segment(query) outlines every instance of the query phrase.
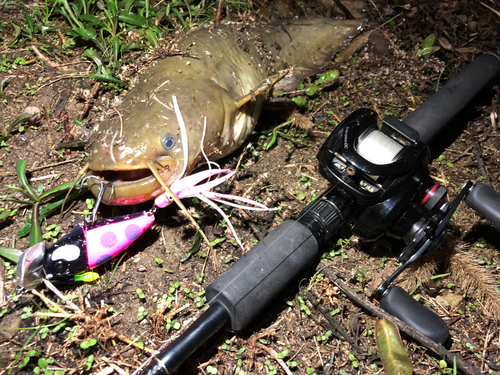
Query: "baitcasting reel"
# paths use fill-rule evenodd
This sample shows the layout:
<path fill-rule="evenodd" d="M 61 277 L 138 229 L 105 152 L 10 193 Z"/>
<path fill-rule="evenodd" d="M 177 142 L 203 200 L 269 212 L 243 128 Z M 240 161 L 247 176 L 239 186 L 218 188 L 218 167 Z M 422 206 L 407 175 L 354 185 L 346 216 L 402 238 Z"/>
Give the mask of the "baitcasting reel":
<path fill-rule="evenodd" d="M 336 197 L 342 196 L 344 206 L 349 206 L 354 224 L 351 229 L 353 233 L 368 241 L 373 241 L 385 234 L 405 241 L 406 247 L 396 261 L 403 264 L 376 290 L 374 297 L 380 300 L 382 308 L 411 325 L 423 334 L 437 342 L 443 342 L 449 335 L 447 324 L 438 316 L 417 302 L 402 289 L 398 287 L 388 288 L 392 282 L 406 268 L 425 253 L 437 251 L 442 246 L 446 226 L 462 199 L 471 191 L 473 184 L 468 182 L 452 203 L 446 201 L 447 189 L 432 179 L 428 168 L 429 152 L 427 145 L 419 141 L 419 134 L 403 122 L 393 117 L 386 117 L 379 129 L 377 113 L 367 109 L 359 109 L 346 118 L 329 137 L 320 150 L 318 157 L 322 174 L 334 185 L 334 193 Z"/>
<path fill-rule="evenodd" d="M 386 117 L 379 130 L 376 112 L 366 109 L 359 109 L 346 118 L 324 144 L 317 156 L 322 174 L 336 187 L 337 193 L 354 203 L 355 207 L 353 233 L 368 241 L 374 241 L 384 234 L 405 240 L 407 246 L 397 261 L 405 261 L 435 230 L 448 210 L 450 205 L 446 201 L 447 189 L 433 181 L 428 168 L 429 152 L 427 145 L 419 141 L 419 134 L 403 122 L 393 117 Z M 441 244 L 436 240 L 436 247 Z"/>

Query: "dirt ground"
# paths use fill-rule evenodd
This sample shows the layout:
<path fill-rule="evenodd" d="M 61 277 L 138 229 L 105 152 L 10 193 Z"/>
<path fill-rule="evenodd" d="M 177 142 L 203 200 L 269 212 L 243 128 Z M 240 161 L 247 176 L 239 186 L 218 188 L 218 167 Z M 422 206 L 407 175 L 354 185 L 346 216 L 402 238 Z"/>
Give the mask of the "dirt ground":
<path fill-rule="evenodd" d="M 280 207 L 279 212 L 249 214 L 248 219 L 233 211 L 230 219 L 247 249 L 286 219 L 294 219 L 303 208 L 330 185 L 318 171 L 317 152 L 337 123 L 360 106 L 402 119 L 477 56 L 486 52 L 500 53 L 500 4 L 493 1 L 418 1 L 396 2 L 373 0 L 345 4 L 355 14 L 367 19 L 366 30 L 378 30 L 354 57 L 336 67 L 341 74 L 335 83 L 313 96 L 308 108 L 290 114 L 290 102 L 285 106 L 272 103 L 262 116 L 259 125 L 245 145 L 221 163 L 230 169 L 239 165 L 239 173 L 225 190 L 260 200 L 269 207 Z M 1 327 L 17 329 L 0 331 L 0 374 L 33 373 L 42 359 L 49 360 L 44 369 L 72 373 L 132 373 L 155 349 L 190 325 L 203 309 L 203 290 L 217 275 L 209 259 L 202 284 L 197 277 L 204 267 L 207 246 L 184 260 L 195 242 L 195 229 L 176 207 L 157 210 L 155 225 L 127 250 L 126 257 L 98 269 L 101 278 L 92 284 L 70 285 L 60 290 L 85 312 L 69 317 L 39 317 L 45 312 L 58 310 L 30 292 L 2 308 Z M 289 285 L 283 296 L 275 300 L 255 322 L 237 334 L 224 327 L 183 364 L 178 374 L 282 374 L 287 370 L 297 374 L 362 374 L 383 373 L 374 335 L 375 316 L 345 296 L 336 283 L 322 275 L 327 267 L 357 292 L 367 296 L 396 269 L 395 260 L 404 247 L 404 242 L 384 237 L 374 242 L 365 242 L 350 234 L 348 222 L 323 250 L 322 261 L 311 267 Z M 16 161 L 26 159 L 33 187 L 41 181 L 45 190 L 74 179 L 85 163 L 85 149 L 56 149 L 60 142 L 87 137 L 93 123 L 100 120 L 116 96 L 115 91 L 99 89 L 93 98 L 87 94 L 96 84 L 85 76 L 93 69 L 76 48 L 71 55 L 61 55 L 52 47 L 37 54 L 30 46 L 54 45 L 42 36 L 36 41 L 0 46 L 0 80 L 10 77 L 3 89 L 6 99 L 0 102 L 0 125 L 6 126 L 34 106 L 44 112 L 0 144 L 1 195 L 16 195 L 4 187 L 20 184 L 15 173 Z M 462 202 L 451 222 L 444 249 L 404 273 L 397 282 L 447 321 L 451 336 L 444 345 L 480 373 L 500 373 L 499 231 Z M 500 191 L 500 151 L 496 115 L 499 111 L 499 90 L 492 88 L 431 145 L 432 154 L 431 175 L 454 197 L 466 181 L 485 182 Z M 224 239 L 215 246 L 222 269 L 230 267 L 242 254 L 232 242 L 232 234 L 219 216 L 207 206 L 186 201 L 211 240 Z M 333 17 L 345 17 L 341 10 L 328 1 L 297 1 L 253 2 L 264 20 L 328 13 Z M 416 374 L 452 374 L 436 354 L 417 341 L 402 335 Z M 0 246 L 27 249 L 29 238 L 16 235 L 31 208 L 2 200 L 2 209 L 18 209 L 17 213 L 0 224 Z M 49 218 L 42 228 L 56 223 L 64 234 L 83 221 L 86 195 L 72 202 L 64 215 Z M 340 338 L 318 309 L 298 291 L 305 286 L 324 310 L 343 327 L 357 347 Z M 290 130 L 302 145 L 280 136 L 269 150 L 263 149 L 273 128 L 289 118 L 296 119 Z M 9 266 L 3 266 L 1 283 L 7 297 L 16 292 Z M 429 55 L 416 56 L 427 36 L 434 33 L 438 50 Z M 22 20 L 24 8 L 0 9 L 0 21 Z M 152 207 L 147 202 L 139 207 L 116 210 L 101 205 L 99 218 Z M 60 301 L 52 292 L 41 286 L 37 291 L 52 301 Z M 231 13 L 223 17 L 237 21 L 247 15 Z M 33 60 L 32 64 L 12 66 L 16 59 Z M 74 123 L 84 112 L 85 124 L 75 128 Z M 146 351 L 129 344 L 131 339 L 144 344 Z M 282 367 L 275 355 L 287 350 Z M 6 41 L 9 31 L 5 26 L 1 35 Z"/>

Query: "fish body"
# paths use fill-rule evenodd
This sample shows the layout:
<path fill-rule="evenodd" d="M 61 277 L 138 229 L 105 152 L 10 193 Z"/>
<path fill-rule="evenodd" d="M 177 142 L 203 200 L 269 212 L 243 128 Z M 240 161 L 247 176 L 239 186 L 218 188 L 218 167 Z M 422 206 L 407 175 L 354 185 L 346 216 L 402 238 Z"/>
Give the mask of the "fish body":
<path fill-rule="evenodd" d="M 255 89 L 266 85 L 270 77 L 276 77 L 282 69 L 290 68 L 291 74 L 280 83 L 299 80 L 316 72 L 350 41 L 359 31 L 361 22 L 326 19 L 304 19 L 281 25 L 253 25 L 232 23 L 215 26 L 207 24 L 189 33 L 170 46 L 170 50 L 182 51 L 181 55 L 162 58 L 154 66 L 147 69 L 133 89 L 129 91 L 114 112 L 102 122 L 92 138 L 89 156 L 90 173 L 104 182 L 111 182 L 113 187 L 104 191 L 103 202 L 113 205 L 127 205 L 140 203 L 154 198 L 163 192 L 161 185 L 151 174 L 147 162 L 154 159 L 168 185 L 189 173 L 204 159 L 204 154 L 212 161 L 222 158 L 237 149 L 254 129 L 264 101 L 263 94 L 254 95 Z M 97 180 L 89 179 L 89 187 L 96 197 L 102 186 Z M 175 101 L 182 116 L 183 126 L 174 107 Z"/>

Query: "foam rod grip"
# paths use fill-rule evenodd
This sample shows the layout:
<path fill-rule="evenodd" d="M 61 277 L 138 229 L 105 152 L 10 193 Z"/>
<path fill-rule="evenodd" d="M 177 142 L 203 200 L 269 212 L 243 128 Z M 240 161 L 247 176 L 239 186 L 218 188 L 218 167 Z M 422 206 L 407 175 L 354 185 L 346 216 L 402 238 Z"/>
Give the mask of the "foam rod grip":
<path fill-rule="evenodd" d="M 500 193 L 498 192 L 488 185 L 478 182 L 468 194 L 465 200 L 466 204 L 473 209 L 485 217 L 500 228 Z"/>
<path fill-rule="evenodd" d="M 285 221 L 276 228 L 255 246 L 242 256 L 237 262 L 218 277 L 207 287 L 206 292 L 207 301 L 211 304 L 215 302 L 222 304 L 230 314 L 232 330 L 239 331 L 252 321 L 266 306 L 271 301 L 282 293 L 288 283 L 315 259 L 318 253 L 318 243 L 309 229 L 297 221 Z"/>
<path fill-rule="evenodd" d="M 436 93 L 414 111 L 407 116 L 404 121 L 406 124 L 417 130 L 420 135 L 420 140 L 427 144 L 445 127 L 477 94 L 489 84 L 489 82 L 500 74 L 500 56 L 492 54 L 485 54 L 478 57 L 447 83 Z"/>
<path fill-rule="evenodd" d="M 386 292 L 380 300 L 380 304 L 383 309 L 390 314 L 396 317 L 427 337 L 437 343 L 442 343 L 449 337 L 449 329 L 447 325 L 439 316 L 429 309 L 415 300 L 404 290 L 397 286 L 393 286 Z"/>

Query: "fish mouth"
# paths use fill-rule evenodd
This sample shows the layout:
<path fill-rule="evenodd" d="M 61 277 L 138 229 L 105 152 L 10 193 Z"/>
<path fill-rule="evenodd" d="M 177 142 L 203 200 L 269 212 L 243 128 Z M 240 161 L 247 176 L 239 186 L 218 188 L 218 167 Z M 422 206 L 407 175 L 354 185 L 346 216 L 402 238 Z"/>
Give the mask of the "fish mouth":
<path fill-rule="evenodd" d="M 125 170 L 121 171 L 109 170 L 98 171 L 90 170 L 87 175 L 88 178 L 87 183 L 89 189 L 94 196 L 98 197 L 102 188 L 105 189 L 101 200 L 104 204 L 111 205 L 132 205 L 142 203 L 152 199 L 161 194 L 164 190 L 159 181 L 153 175 L 148 167 L 143 169 Z M 168 185 L 173 184 L 176 168 L 174 170 L 170 169 L 159 171 Z"/>

